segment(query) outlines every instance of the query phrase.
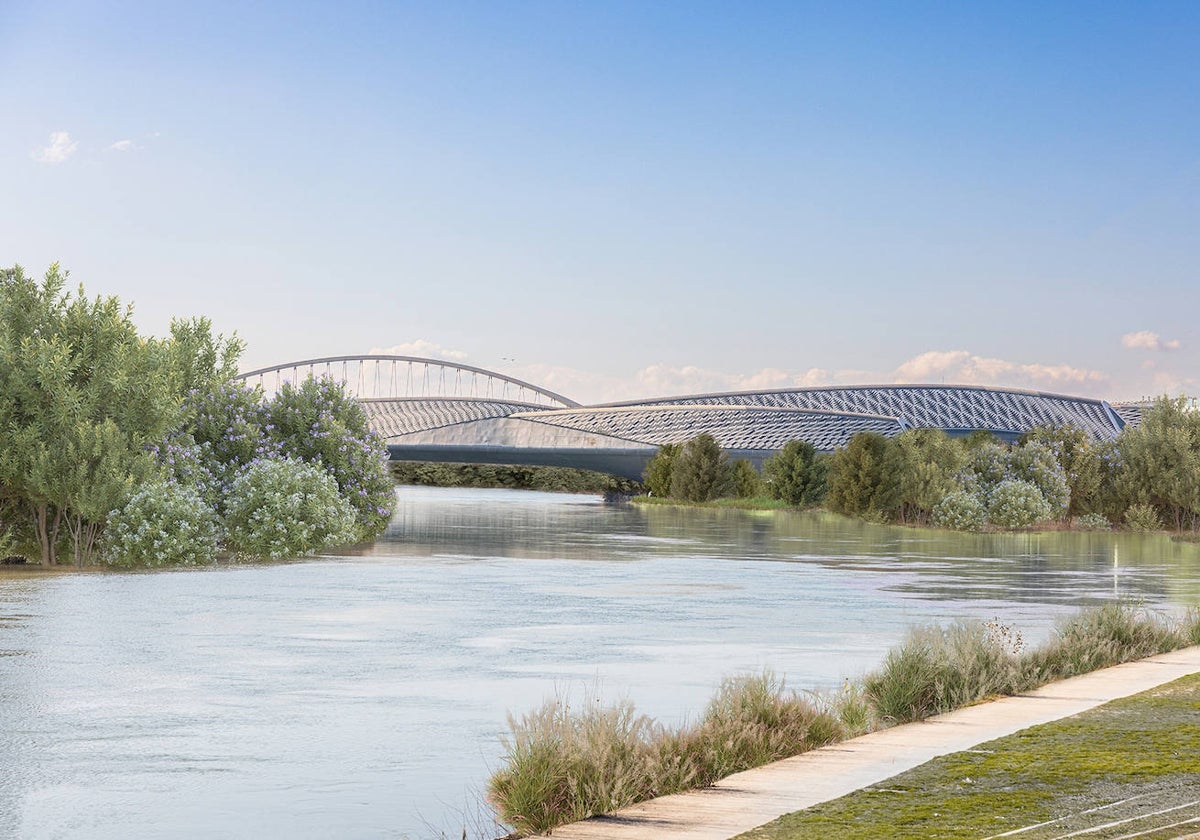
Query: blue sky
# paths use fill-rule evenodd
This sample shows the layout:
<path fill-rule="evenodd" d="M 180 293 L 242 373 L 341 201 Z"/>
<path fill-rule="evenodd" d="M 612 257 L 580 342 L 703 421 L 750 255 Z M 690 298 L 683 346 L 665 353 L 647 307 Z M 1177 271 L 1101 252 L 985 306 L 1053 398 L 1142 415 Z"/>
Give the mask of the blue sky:
<path fill-rule="evenodd" d="M 981 383 L 1122 398 L 1200 388 L 1200 3 L 328 3 L 35 3 L 0 1 L 0 261 L 39 273 L 57 259 L 92 293 L 119 294 L 148 332 L 163 334 L 172 315 L 204 315 L 248 341 L 247 368 L 313 356 L 386 350 L 444 356 L 512 373 L 585 401 L 726 388 L 897 381 Z"/>

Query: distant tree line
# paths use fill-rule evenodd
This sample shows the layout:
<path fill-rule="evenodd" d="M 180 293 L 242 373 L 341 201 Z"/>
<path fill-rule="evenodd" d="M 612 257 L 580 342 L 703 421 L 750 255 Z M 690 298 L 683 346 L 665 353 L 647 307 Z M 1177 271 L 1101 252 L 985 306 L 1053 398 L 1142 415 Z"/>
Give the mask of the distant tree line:
<path fill-rule="evenodd" d="M 637 481 L 588 470 L 548 466 L 520 466 L 419 462 L 392 462 L 390 469 L 395 481 L 401 484 L 444 487 L 503 488 L 533 490 L 549 492 L 605 494 L 612 493 L 631 495 L 642 492 L 642 485 Z"/>
<path fill-rule="evenodd" d="M 101 561 L 124 566 L 209 562 L 220 552 L 249 557 L 293 556 L 375 536 L 387 525 L 393 503 L 393 486 L 386 469 L 386 448 L 369 429 L 363 409 L 333 382 L 317 379 L 283 387 L 272 399 L 234 379 L 242 341 L 213 335 L 207 319 L 175 320 L 166 339 L 141 337 L 131 319 L 131 310 L 114 297 L 86 297 L 83 288 L 67 290 L 67 275 L 55 264 L 38 283 L 18 266 L 0 271 L 0 555 L 35 557 L 48 566 L 69 558 L 80 565 Z"/>
<path fill-rule="evenodd" d="M 1163 398 L 1145 412 L 1139 426 L 1125 428 L 1114 441 L 1098 440 L 1079 428 L 1068 426 L 1039 427 L 1026 434 L 1014 445 L 1006 445 L 985 431 L 954 439 L 939 430 L 914 429 L 892 438 L 873 433 L 858 433 L 842 448 L 830 454 L 817 454 L 810 444 L 794 440 L 764 462 L 761 476 L 748 461 L 729 461 L 710 434 L 662 447 L 646 469 L 645 482 L 652 495 L 699 503 L 719 498 L 768 496 L 798 507 L 824 506 L 832 511 L 875 521 L 933 525 L 964 530 L 1025 528 L 1038 524 L 1067 523 L 1093 528 L 1122 525 L 1134 530 L 1195 530 L 1200 527 L 1200 413 L 1188 409 L 1186 400 Z"/>

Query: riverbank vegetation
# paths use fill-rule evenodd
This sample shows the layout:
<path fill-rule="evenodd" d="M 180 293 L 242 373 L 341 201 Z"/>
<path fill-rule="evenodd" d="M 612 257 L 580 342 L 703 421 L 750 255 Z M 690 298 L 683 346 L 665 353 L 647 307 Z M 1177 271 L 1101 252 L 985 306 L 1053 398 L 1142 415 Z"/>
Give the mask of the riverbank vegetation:
<path fill-rule="evenodd" d="M 445 487 L 520 489 L 548 492 L 610 494 L 632 495 L 643 491 L 642 485 L 632 480 L 588 470 L 548 466 L 518 466 L 417 462 L 392 462 L 390 466 L 391 475 L 398 484 Z"/>
<path fill-rule="evenodd" d="M 0 271 L 0 555 L 25 555 L 52 566 L 67 558 L 80 566 L 99 562 L 127 566 L 207 563 L 221 552 L 251 559 L 293 556 L 375 536 L 387 525 L 394 497 L 383 444 L 369 429 L 363 409 L 330 380 L 286 384 L 269 400 L 233 378 L 243 345 L 236 337 L 215 336 L 207 319 L 175 320 L 165 340 L 139 335 L 128 308 L 115 297 L 87 298 L 82 287 L 69 291 L 66 273 L 53 264 L 40 283 L 18 267 Z"/>
<path fill-rule="evenodd" d="M 541 833 L 561 824 L 612 811 L 639 801 L 709 784 L 724 776 L 876 729 L 920 719 L 992 697 L 1024 691 L 1050 681 L 1200 643 L 1200 610 L 1175 621 L 1126 605 L 1112 604 L 1084 611 L 1062 623 L 1053 638 L 1042 646 L 1027 649 L 1018 632 L 997 622 L 961 622 L 946 628 L 915 628 L 904 643 L 887 654 L 882 667 L 830 697 L 792 691 L 771 674 L 736 678 L 724 683 L 697 723 L 671 729 L 637 713 L 631 702 L 606 707 L 592 700 L 575 709 L 561 696 L 519 719 L 511 717 L 504 764 L 489 780 L 488 797 L 502 819 L 524 834 Z"/>
<path fill-rule="evenodd" d="M 996 837 L 1037 826 L 1061 836 L 1076 832 L 1092 836 L 1176 837 L 1195 828 L 1196 755 L 1200 755 L 1200 728 L 1195 725 L 1200 693 L 1200 675 L 1193 675 L 1141 694 L 1116 700 L 1074 717 L 1039 725 L 958 753 L 943 756 L 873 786 L 783 817 L 739 836 L 738 840 L 816 840 L 849 835 L 866 840 L 941 837 Z M 1099 832 L 1108 823 L 1115 823 L 1107 836 Z"/>
<path fill-rule="evenodd" d="M 843 448 L 822 456 L 806 443 L 794 440 L 764 462 L 761 476 L 748 461 L 729 461 L 709 435 L 662 447 L 646 468 L 645 483 L 653 496 L 697 504 L 723 498 L 749 500 L 764 495 L 797 508 L 823 506 L 834 512 L 871 521 L 941 527 L 965 531 L 1058 528 L 1108 529 L 1115 526 L 1143 532 L 1168 528 L 1181 533 L 1200 529 L 1200 413 L 1188 409 L 1186 400 L 1162 398 L 1144 412 L 1140 425 L 1124 429 L 1114 441 L 1102 441 L 1073 426 L 1035 428 L 1009 446 L 985 431 L 953 438 L 938 430 L 913 428 L 891 439 L 871 432 L 854 435 Z"/>

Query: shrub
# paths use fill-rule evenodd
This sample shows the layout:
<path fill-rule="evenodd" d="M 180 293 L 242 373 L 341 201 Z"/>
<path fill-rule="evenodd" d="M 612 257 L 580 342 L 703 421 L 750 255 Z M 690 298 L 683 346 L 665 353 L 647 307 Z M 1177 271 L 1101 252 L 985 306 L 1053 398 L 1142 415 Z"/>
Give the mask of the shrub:
<path fill-rule="evenodd" d="M 731 472 L 730 485 L 735 496 L 740 499 L 756 498 L 762 494 L 763 483 L 758 472 L 748 460 L 738 459 L 731 464 Z"/>
<path fill-rule="evenodd" d="M 674 463 L 682 448 L 682 444 L 666 444 L 661 446 L 653 458 L 649 461 L 643 474 L 644 482 L 651 495 L 665 498 L 671 495 L 672 476 Z"/>
<path fill-rule="evenodd" d="M 220 533 L 216 514 L 195 489 L 183 486 L 173 481 L 161 481 L 141 486 L 123 508 L 110 514 L 104 537 L 104 558 L 109 565 L 131 567 L 137 566 L 194 565 L 210 563 L 217 555 Z"/>
<path fill-rule="evenodd" d="M 714 437 L 707 433 L 703 433 L 685 443 L 673 463 L 670 495 L 675 498 L 691 502 L 705 502 L 723 495 L 729 484 L 729 469 L 724 455 Z"/>
<path fill-rule="evenodd" d="M 310 554 L 331 546 L 353 541 L 355 510 L 339 496 L 336 482 L 328 473 L 318 467 L 288 459 L 267 459 L 253 462 L 233 480 L 227 499 L 225 519 L 229 547 L 240 556 L 272 559 Z"/>
<path fill-rule="evenodd" d="M 771 496 L 794 506 L 810 506 L 818 504 L 824 499 L 826 492 L 826 466 L 811 443 L 792 439 L 777 453 L 764 462 L 763 469 Z"/>
<path fill-rule="evenodd" d="M 328 378 L 317 379 L 310 376 L 298 385 L 285 382 L 265 408 L 265 431 L 284 456 L 320 466 L 335 479 L 340 494 L 354 508 L 356 537 L 361 540 L 374 538 L 386 528 L 394 504 L 395 494 L 394 484 L 388 472 L 388 452 L 382 439 L 370 429 L 367 416 L 358 401 L 347 395 L 342 384 Z"/>
<path fill-rule="evenodd" d="M 988 496 L 988 519 L 992 524 L 1005 528 L 1022 528 L 1050 518 L 1054 512 L 1040 491 L 1033 483 L 1017 479 L 1007 479 L 998 483 Z"/>
<path fill-rule="evenodd" d="M 1088 513 L 1077 517 L 1074 521 L 1075 527 L 1084 530 L 1111 530 L 1111 524 L 1107 518 L 1102 514 L 1098 513 Z"/>
<path fill-rule="evenodd" d="M 932 518 L 933 524 L 940 527 L 963 531 L 976 531 L 982 529 L 986 521 L 986 506 L 977 493 L 960 490 L 951 493 L 935 506 Z"/>
<path fill-rule="evenodd" d="M 1028 482 L 1039 490 L 1048 507 L 1048 513 L 1040 519 L 1060 519 L 1067 514 L 1071 498 L 1071 491 L 1064 469 L 1055 457 L 1054 450 L 1046 443 L 1034 440 L 1014 449 L 1009 453 L 1007 477 Z"/>
<path fill-rule="evenodd" d="M 899 504 L 899 477 L 891 461 L 891 442 L 880 434 L 865 432 L 854 435 L 845 447 L 834 452 L 828 462 L 828 488 L 827 505 L 835 512 L 881 520 L 889 518 Z"/>
<path fill-rule="evenodd" d="M 1148 532 L 1157 531 L 1163 529 L 1163 523 L 1158 514 L 1157 510 L 1153 505 L 1146 503 L 1139 503 L 1128 508 L 1125 513 L 1125 522 L 1128 529 L 1137 532 Z"/>

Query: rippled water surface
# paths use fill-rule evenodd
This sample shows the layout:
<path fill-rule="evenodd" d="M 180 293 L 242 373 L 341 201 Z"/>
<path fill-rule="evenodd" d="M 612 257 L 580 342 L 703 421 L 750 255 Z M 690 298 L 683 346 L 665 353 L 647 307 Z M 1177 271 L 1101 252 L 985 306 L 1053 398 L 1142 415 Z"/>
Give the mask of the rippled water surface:
<path fill-rule="evenodd" d="M 1050 633 L 1054 619 L 1082 605 L 1118 596 L 1173 610 L 1200 601 L 1200 547 L 1154 538 L 1091 534 L 962 535 L 867 525 L 821 515 L 606 506 L 594 497 L 501 491 L 401 488 L 393 525 L 383 540 L 355 554 L 270 565 L 139 573 L 0 571 L 0 837 L 61 838 L 459 837 L 464 824 L 478 823 L 483 779 L 499 759 L 507 711 L 522 712 L 557 691 L 597 690 L 606 697 L 630 696 L 642 711 L 676 723 L 699 712 L 723 676 L 769 666 L 796 687 L 829 688 L 872 667 L 913 623 L 997 616 L 1035 642 Z"/>

